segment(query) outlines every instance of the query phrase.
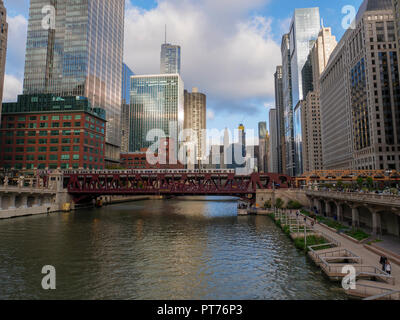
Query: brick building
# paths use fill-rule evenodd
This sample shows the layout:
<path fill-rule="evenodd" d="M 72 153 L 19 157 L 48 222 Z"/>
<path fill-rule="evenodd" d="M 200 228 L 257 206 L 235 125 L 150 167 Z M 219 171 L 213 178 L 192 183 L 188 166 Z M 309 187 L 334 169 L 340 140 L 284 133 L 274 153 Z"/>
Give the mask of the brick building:
<path fill-rule="evenodd" d="M 4 103 L 2 117 L 0 133 L 0 145 L 2 149 L 0 156 L 0 168 L 19 170 L 48 169 L 104 169 L 104 163 L 106 116 L 104 109 L 92 108 L 88 99 L 79 96 L 61 97 L 50 94 L 41 94 L 39 95 L 20 95 L 16 103 Z"/>

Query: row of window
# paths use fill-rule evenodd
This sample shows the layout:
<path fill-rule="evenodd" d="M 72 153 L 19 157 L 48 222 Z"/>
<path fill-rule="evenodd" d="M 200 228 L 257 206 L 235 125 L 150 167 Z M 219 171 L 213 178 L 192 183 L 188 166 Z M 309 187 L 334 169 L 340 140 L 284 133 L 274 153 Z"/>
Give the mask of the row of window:
<path fill-rule="evenodd" d="M 3 167 L 6 169 L 11 169 L 12 167 L 18 170 L 22 170 L 24 167 L 26 170 L 41 169 L 59 169 L 57 168 L 66 169 L 79 169 L 79 163 L 74 163 L 71 165 L 68 163 L 61 163 L 60 166 L 56 163 L 50 163 L 47 167 L 45 163 L 38 164 L 37 168 L 34 164 L 27 164 L 17 163 L 13 166 L 10 164 L 5 164 Z M 88 169 L 103 170 L 104 168 L 105 167 L 101 166 L 83 163 L 83 169 Z"/>

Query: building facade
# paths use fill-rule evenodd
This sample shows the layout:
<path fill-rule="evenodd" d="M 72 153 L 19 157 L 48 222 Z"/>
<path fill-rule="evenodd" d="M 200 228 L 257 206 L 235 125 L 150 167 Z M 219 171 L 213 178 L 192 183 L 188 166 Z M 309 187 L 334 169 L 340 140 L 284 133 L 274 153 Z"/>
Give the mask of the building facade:
<path fill-rule="evenodd" d="M 121 153 L 129 152 L 129 142 L 130 130 L 129 119 L 131 118 L 130 107 L 130 88 L 131 82 L 130 77 L 134 75 L 133 71 L 124 63 L 122 68 L 123 72 L 122 79 L 122 91 L 121 98 L 122 96 L 121 107 Z"/>
<path fill-rule="evenodd" d="M 303 142 L 303 172 L 308 172 L 323 169 L 321 130 L 320 93 L 320 76 L 328 63 L 330 57 L 337 44 L 335 36 L 332 35 L 330 28 L 323 27 L 319 33 L 318 37 L 314 43 L 309 55 L 308 62 L 305 66 L 311 74 L 311 84 L 308 91 L 303 89 L 305 98 L 303 102 L 303 109 L 301 121 Z"/>
<path fill-rule="evenodd" d="M 267 147 L 267 138 L 268 134 L 267 127 L 267 123 L 265 122 L 259 122 L 258 125 L 258 137 L 259 141 L 258 150 L 258 156 L 257 158 L 258 162 L 257 167 L 258 165 L 258 171 L 261 172 L 268 172 L 269 169 L 268 164 L 268 160 L 267 156 L 268 152 Z"/>
<path fill-rule="evenodd" d="M 93 108 L 87 98 L 76 96 L 60 97 L 49 94 L 39 95 L 19 95 L 17 103 L 3 103 L 2 122 L 0 132 L 1 136 L 0 140 L 3 147 L 0 157 L 0 167 L 6 169 L 23 170 L 46 169 L 105 169 L 105 163 L 104 155 L 106 128 L 106 117 L 104 109 Z"/>
<path fill-rule="evenodd" d="M 394 14 L 395 24 L 396 28 L 397 40 L 398 56 L 400 56 L 400 0 L 392 0 L 393 4 Z M 399 70 L 400 68 L 400 60 L 399 62 Z"/>
<path fill-rule="evenodd" d="M 293 176 L 301 174 L 303 168 L 302 163 L 302 150 L 301 105 L 300 101 L 305 99 L 304 93 L 312 89 L 311 75 L 307 72 L 303 73 L 304 66 L 306 65 L 309 53 L 320 30 L 320 17 L 319 8 L 307 8 L 295 9 L 290 28 L 289 37 L 290 60 L 291 68 L 292 95 L 293 105 L 295 108 L 293 115 L 293 128 L 294 148 L 293 155 L 294 161 L 293 166 Z M 303 74 L 308 77 L 303 78 Z"/>
<path fill-rule="evenodd" d="M 283 90 L 282 76 L 283 78 L 282 70 L 282 66 L 277 66 L 275 76 L 274 74 L 275 86 L 275 102 L 276 116 L 277 124 L 276 124 L 278 135 L 277 134 L 278 156 L 278 172 L 283 173 L 286 166 L 286 150 L 285 146 L 284 113 Z"/>
<path fill-rule="evenodd" d="M 192 92 L 184 91 L 184 129 L 188 129 L 192 130 L 193 136 L 191 133 L 190 137 L 186 137 L 186 142 L 195 142 L 195 153 L 194 159 L 196 160 L 196 164 L 205 159 L 206 155 L 206 95 L 202 93 L 198 92 L 198 88 L 192 88 Z M 191 159 L 189 154 L 189 159 Z"/>
<path fill-rule="evenodd" d="M 277 120 L 277 110 L 275 109 L 270 109 L 269 114 L 269 132 L 270 136 L 268 158 L 268 164 L 269 172 L 275 173 L 279 173 L 279 155 L 280 149 L 278 143 L 278 138 L 279 134 L 277 126 L 278 121 Z"/>
<path fill-rule="evenodd" d="M 176 153 L 182 141 L 179 140 L 179 133 L 182 131 L 184 123 L 184 84 L 179 74 L 161 74 L 159 75 L 136 75 L 131 77 L 131 102 L 130 135 L 129 148 L 130 152 L 134 152 L 139 151 L 144 148 L 148 148 L 154 144 L 154 140 L 148 141 L 147 136 L 150 131 L 156 129 L 160 131 L 158 134 L 162 134 L 174 140 L 176 144 Z"/>
<path fill-rule="evenodd" d="M 1 118 L 1 114 L 3 97 L 4 83 L 5 70 L 6 58 L 7 48 L 8 32 L 7 13 L 3 0 L 0 0 L 0 56 L 0 120 Z"/>
<path fill-rule="evenodd" d="M 124 37 L 124 20 L 125 0 L 77 0 L 72 2 L 67 0 L 31 0 L 30 5 L 26 52 L 24 83 L 23 90 L 24 94 L 33 94 L 48 93 L 63 96 L 83 96 L 89 98 L 90 104 L 105 109 L 107 116 L 106 159 L 112 162 L 119 161 L 119 157 L 121 141 L 121 92 Z M 54 19 L 50 18 L 48 27 L 44 28 L 42 24 L 43 18 L 47 15 L 42 13 L 42 9 L 50 4 L 55 7 L 55 14 Z"/>
<path fill-rule="evenodd" d="M 163 74 L 180 74 L 181 70 L 181 50 L 180 46 L 166 43 L 161 45 L 160 66 L 160 73 Z"/>
<path fill-rule="evenodd" d="M 286 165 L 283 169 L 284 173 L 293 176 L 295 175 L 294 143 L 293 118 L 293 106 L 292 85 L 291 60 L 290 47 L 289 34 L 285 34 L 282 39 L 281 47 L 282 61 L 282 86 L 283 96 L 284 132 L 284 145 L 285 152 L 283 155 L 283 159 Z"/>
<path fill-rule="evenodd" d="M 321 78 L 321 120 L 324 155 L 324 167 L 329 168 L 348 168 L 360 170 L 371 169 L 400 169 L 400 100 L 399 69 L 396 35 L 392 4 L 391 0 L 365 0 L 361 6 L 356 18 L 355 29 L 349 29 L 341 40 Z M 338 118 L 343 116 L 342 123 Z M 327 158 L 325 162 L 325 151 Z M 340 91 L 336 89 L 342 87 Z"/>

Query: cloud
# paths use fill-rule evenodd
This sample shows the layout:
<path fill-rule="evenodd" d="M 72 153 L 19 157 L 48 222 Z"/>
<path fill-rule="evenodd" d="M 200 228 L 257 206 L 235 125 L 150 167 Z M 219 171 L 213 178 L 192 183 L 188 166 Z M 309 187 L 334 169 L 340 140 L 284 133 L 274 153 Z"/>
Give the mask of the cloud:
<path fill-rule="evenodd" d="M 207 120 L 213 120 L 215 119 L 215 115 L 214 111 L 209 109 L 208 111 L 207 109 Z"/>
<path fill-rule="evenodd" d="M 205 0 L 160 0 L 155 8 L 148 10 L 143 10 L 128 4 L 126 13 L 125 36 L 125 61 L 136 74 L 159 73 L 160 47 L 164 40 L 164 27 L 167 23 L 167 41 L 182 46 L 182 75 L 186 88 L 199 87 L 207 95 L 210 102 L 223 102 L 226 109 L 230 108 L 234 112 L 244 111 L 247 106 L 254 112 L 254 106 L 244 102 L 250 99 L 271 100 L 274 94 L 274 81 L 273 76 L 276 66 L 280 64 L 280 46 L 273 40 L 271 26 L 271 19 L 251 14 L 255 9 L 265 5 L 269 1 L 261 0 L 223 0 L 219 1 Z M 210 106 L 215 110 L 215 106 Z"/>
<path fill-rule="evenodd" d="M 23 89 L 22 81 L 18 78 L 12 75 L 6 74 L 5 76 L 4 87 L 3 98 L 3 102 L 13 102 L 17 101 L 17 96 L 18 94 L 22 94 L 22 87 Z"/>

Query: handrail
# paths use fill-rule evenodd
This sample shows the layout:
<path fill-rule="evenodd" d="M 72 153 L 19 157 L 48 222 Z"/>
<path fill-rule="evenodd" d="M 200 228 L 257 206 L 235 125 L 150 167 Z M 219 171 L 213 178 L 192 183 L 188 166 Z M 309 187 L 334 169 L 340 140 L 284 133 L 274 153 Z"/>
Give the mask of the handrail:
<path fill-rule="evenodd" d="M 371 300 L 369 301 L 373 300 L 376 300 L 390 295 L 398 293 L 400 294 L 400 290 L 391 290 L 393 291 L 389 291 L 386 293 L 381 294 L 365 298 L 362 300 Z"/>

